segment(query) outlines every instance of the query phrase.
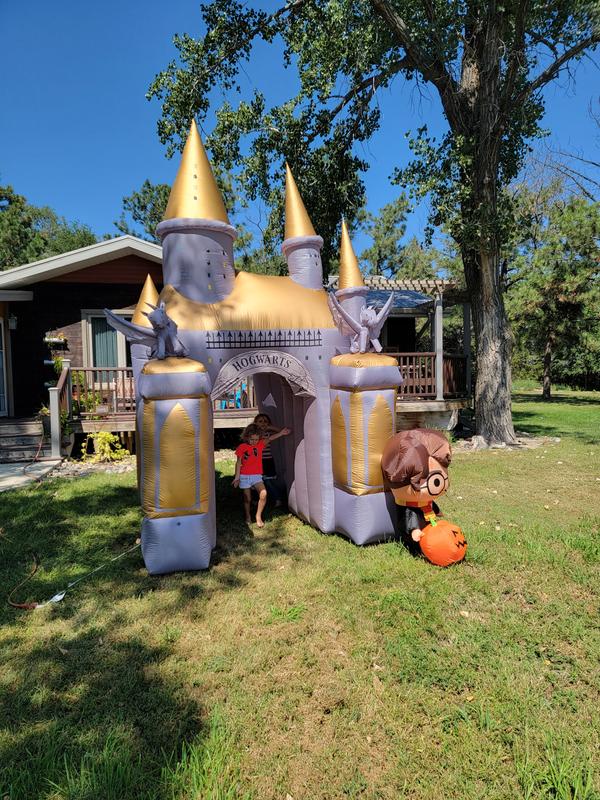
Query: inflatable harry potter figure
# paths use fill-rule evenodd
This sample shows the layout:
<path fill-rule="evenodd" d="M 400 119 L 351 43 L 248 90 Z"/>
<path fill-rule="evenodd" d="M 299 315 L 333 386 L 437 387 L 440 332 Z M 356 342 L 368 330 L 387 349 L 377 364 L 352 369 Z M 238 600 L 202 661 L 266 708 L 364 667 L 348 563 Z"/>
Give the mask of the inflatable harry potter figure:
<path fill-rule="evenodd" d="M 451 459 L 451 447 L 445 436 L 438 431 L 427 429 L 416 429 L 397 433 L 388 440 L 382 455 L 382 471 L 387 484 L 394 497 L 397 507 L 398 532 L 402 541 L 412 554 L 421 553 L 431 562 L 440 566 L 447 566 L 463 559 L 466 552 L 466 541 L 459 527 L 440 517 L 440 510 L 436 502 L 439 497 L 446 492 L 449 484 L 448 469 Z"/>

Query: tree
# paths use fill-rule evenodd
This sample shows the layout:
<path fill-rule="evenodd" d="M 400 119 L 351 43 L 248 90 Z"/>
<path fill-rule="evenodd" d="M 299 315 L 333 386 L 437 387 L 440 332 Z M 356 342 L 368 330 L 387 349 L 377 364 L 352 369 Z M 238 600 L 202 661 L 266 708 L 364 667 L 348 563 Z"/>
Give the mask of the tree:
<path fill-rule="evenodd" d="M 581 197 L 564 198 L 558 194 L 560 184 L 555 184 L 540 192 L 523 191 L 519 206 L 524 209 L 525 229 L 527 233 L 515 258 L 507 299 L 509 312 L 518 338 L 517 355 L 542 376 L 544 399 L 550 400 L 554 364 L 561 363 L 562 372 L 572 376 L 591 364 L 590 357 L 597 365 L 600 348 L 600 203 L 592 203 Z"/>
<path fill-rule="evenodd" d="M 96 242 L 96 237 L 88 227 L 77 222 L 70 222 L 59 216 L 49 207 L 36 207 L 28 204 L 25 197 L 16 193 L 11 186 L 1 186 L 0 191 L 0 270 L 3 270 L 87 246 Z"/>
<path fill-rule="evenodd" d="M 596 0 L 548 3 L 541 0 L 464 0 L 458 3 L 434 0 L 289 0 L 270 14 L 240 0 L 212 0 L 201 7 L 206 35 L 198 41 L 185 34 L 174 39 L 179 56 L 153 82 L 148 95 L 162 100 L 161 139 L 171 144 L 188 130 L 190 113 L 205 118 L 215 90 L 232 94 L 242 91 L 238 77 L 257 40 L 283 42 L 283 65 L 297 70 L 300 88 L 295 98 L 269 109 L 261 91 L 234 107 L 227 101 L 219 109 L 210 144 L 215 159 L 230 168 L 239 167 L 239 178 L 251 197 L 259 195 L 281 213 L 281 191 L 273 189 L 273 180 L 282 181 L 283 157 L 288 159 L 325 242 L 333 242 L 342 210 L 351 218 L 363 194 L 359 174 L 365 163 L 351 154 L 353 144 L 366 141 L 382 122 L 376 92 L 391 85 L 399 73 L 437 93 L 449 130 L 439 143 L 422 129 L 411 139 L 416 159 L 394 179 L 431 198 L 433 224 L 443 225 L 459 246 L 472 307 L 477 359 L 475 406 L 477 431 L 488 443 L 514 441 L 510 404 L 511 372 L 511 337 L 502 294 L 500 255 L 511 226 L 510 206 L 501 190 L 517 176 L 530 140 L 541 134 L 540 123 L 545 109 L 541 90 L 578 59 L 595 48 L 600 38 Z M 242 148 L 242 136 L 250 140 Z"/>
<path fill-rule="evenodd" d="M 441 255 L 435 248 L 431 247 L 426 248 L 420 243 L 416 237 L 412 237 L 408 243 L 402 249 L 399 267 L 395 277 L 403 279 L 432 279 L 438 277 Z"/>
<path fill-rule="evenodd" d="M 397 272 L 402 259 L 403 246 L 402 242 L 406 229 L 405 219 L 409 205 L 405 195 L 401 194 L 398 198 L 382 207 L 376 215 L 367 212 L 365 223 L 366 232 L 372 238 L 372 245 L 361 254 L 361 259 L 368 261 L 370 274 L 392 276 Z"/>
<path fill-rule="evenodd" d="M 123 209 L 119 220 L 115 221 L 115 226 L 121 233 L 136 236 L 140 236 L 137 229 L 130 226 L 127 220 L 127 214 L 131 217 L 134 224 L 142 227 L 142 238 L 156 242 L 160 241 L 156 235 L 156 227 L 163 218 L 168 201 L 171 187 L 167 184 L 152 184 L 147 178 L 139 190 L 134 191 L 129 195 L 123 198 Z"/>

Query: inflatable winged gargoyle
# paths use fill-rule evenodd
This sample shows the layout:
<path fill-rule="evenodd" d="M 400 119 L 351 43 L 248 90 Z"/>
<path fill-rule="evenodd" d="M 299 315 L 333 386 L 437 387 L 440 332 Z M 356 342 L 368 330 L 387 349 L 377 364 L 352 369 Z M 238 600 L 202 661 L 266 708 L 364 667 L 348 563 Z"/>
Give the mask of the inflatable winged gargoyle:
<path fill-rule="evenodd" d="M 112 327 L 124 334 L 131 343 L 138 343 L 150 347 L 152 357 L 162 360 L 170 356 L 184 357 L 188 355 L 187 349 L 177 336 L 177 325 L 167 314 L 164 303 L 160 302 L 158 306 L 148 303 L 147 304 L 152 310 L 148 312 L 142 312 L 148 319 L 152 325 L 151 329 L 136 324 L 123 319 L 107 309 L 104 312 Z"/>
<path fill-rule="evenodd" d="M 365 353 L 369 351 L 369 344 L 377 352 L 381 352 L 382 348 L 378 338 L 391 308 L 395 296 L 392 292 L 385 304 L 378 313 L 373 307 L 364 304 L 360 310 L 358 321 L 344 308 L 334 294 L 330 293 L 328 297 L 329 306 L 333 317 L 342 334 L 351 337 L 350 353 Z"/>

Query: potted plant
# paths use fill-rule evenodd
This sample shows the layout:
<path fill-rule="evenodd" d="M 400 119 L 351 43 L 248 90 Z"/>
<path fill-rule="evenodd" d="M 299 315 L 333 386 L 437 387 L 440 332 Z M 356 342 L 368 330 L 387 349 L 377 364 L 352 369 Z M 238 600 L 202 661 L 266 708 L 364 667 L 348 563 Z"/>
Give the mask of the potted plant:
<path fill-rule="evenodd" d="M 46 405 L 42 405 L 37 413 L 37 418 L 41 420 L 44 434 L 46 437 L 50 436 L 51 431 L 50 418 L 50 410 Z"/>
<path fill-rule="evenodd" d="M 44 342 L 49 345 L 52 345 L 56 347 L 66 347 L 67 343 L 67 338 L 65 333 L 61 331 L 55 332 L 50 331 L 45 334 L 44 338 Z"/>

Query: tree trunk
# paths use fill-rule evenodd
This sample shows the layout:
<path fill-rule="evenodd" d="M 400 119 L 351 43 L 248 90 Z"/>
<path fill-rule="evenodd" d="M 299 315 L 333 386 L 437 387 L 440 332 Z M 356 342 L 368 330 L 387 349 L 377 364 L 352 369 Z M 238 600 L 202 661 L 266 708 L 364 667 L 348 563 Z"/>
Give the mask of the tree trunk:
<path fill-rule="evenodd" d="M 551 374 L 553 345 L 553 337 L 549 334 L 547 337 L 544 351 L 543 364 L 543 385 L 542 398 L 547 401 L 551 400 Z"/>
<path fill-rule="evenodd" d="M 511 411 L 511 355 L 512 345 L 510 329 L 497 276 L 498 253 L 469 251 L 462 253 L 471 305 L 476 345 L 475 421 L 476 431 L 489 445 L 505 443 L 509 444 L 516 442 Z"/>

